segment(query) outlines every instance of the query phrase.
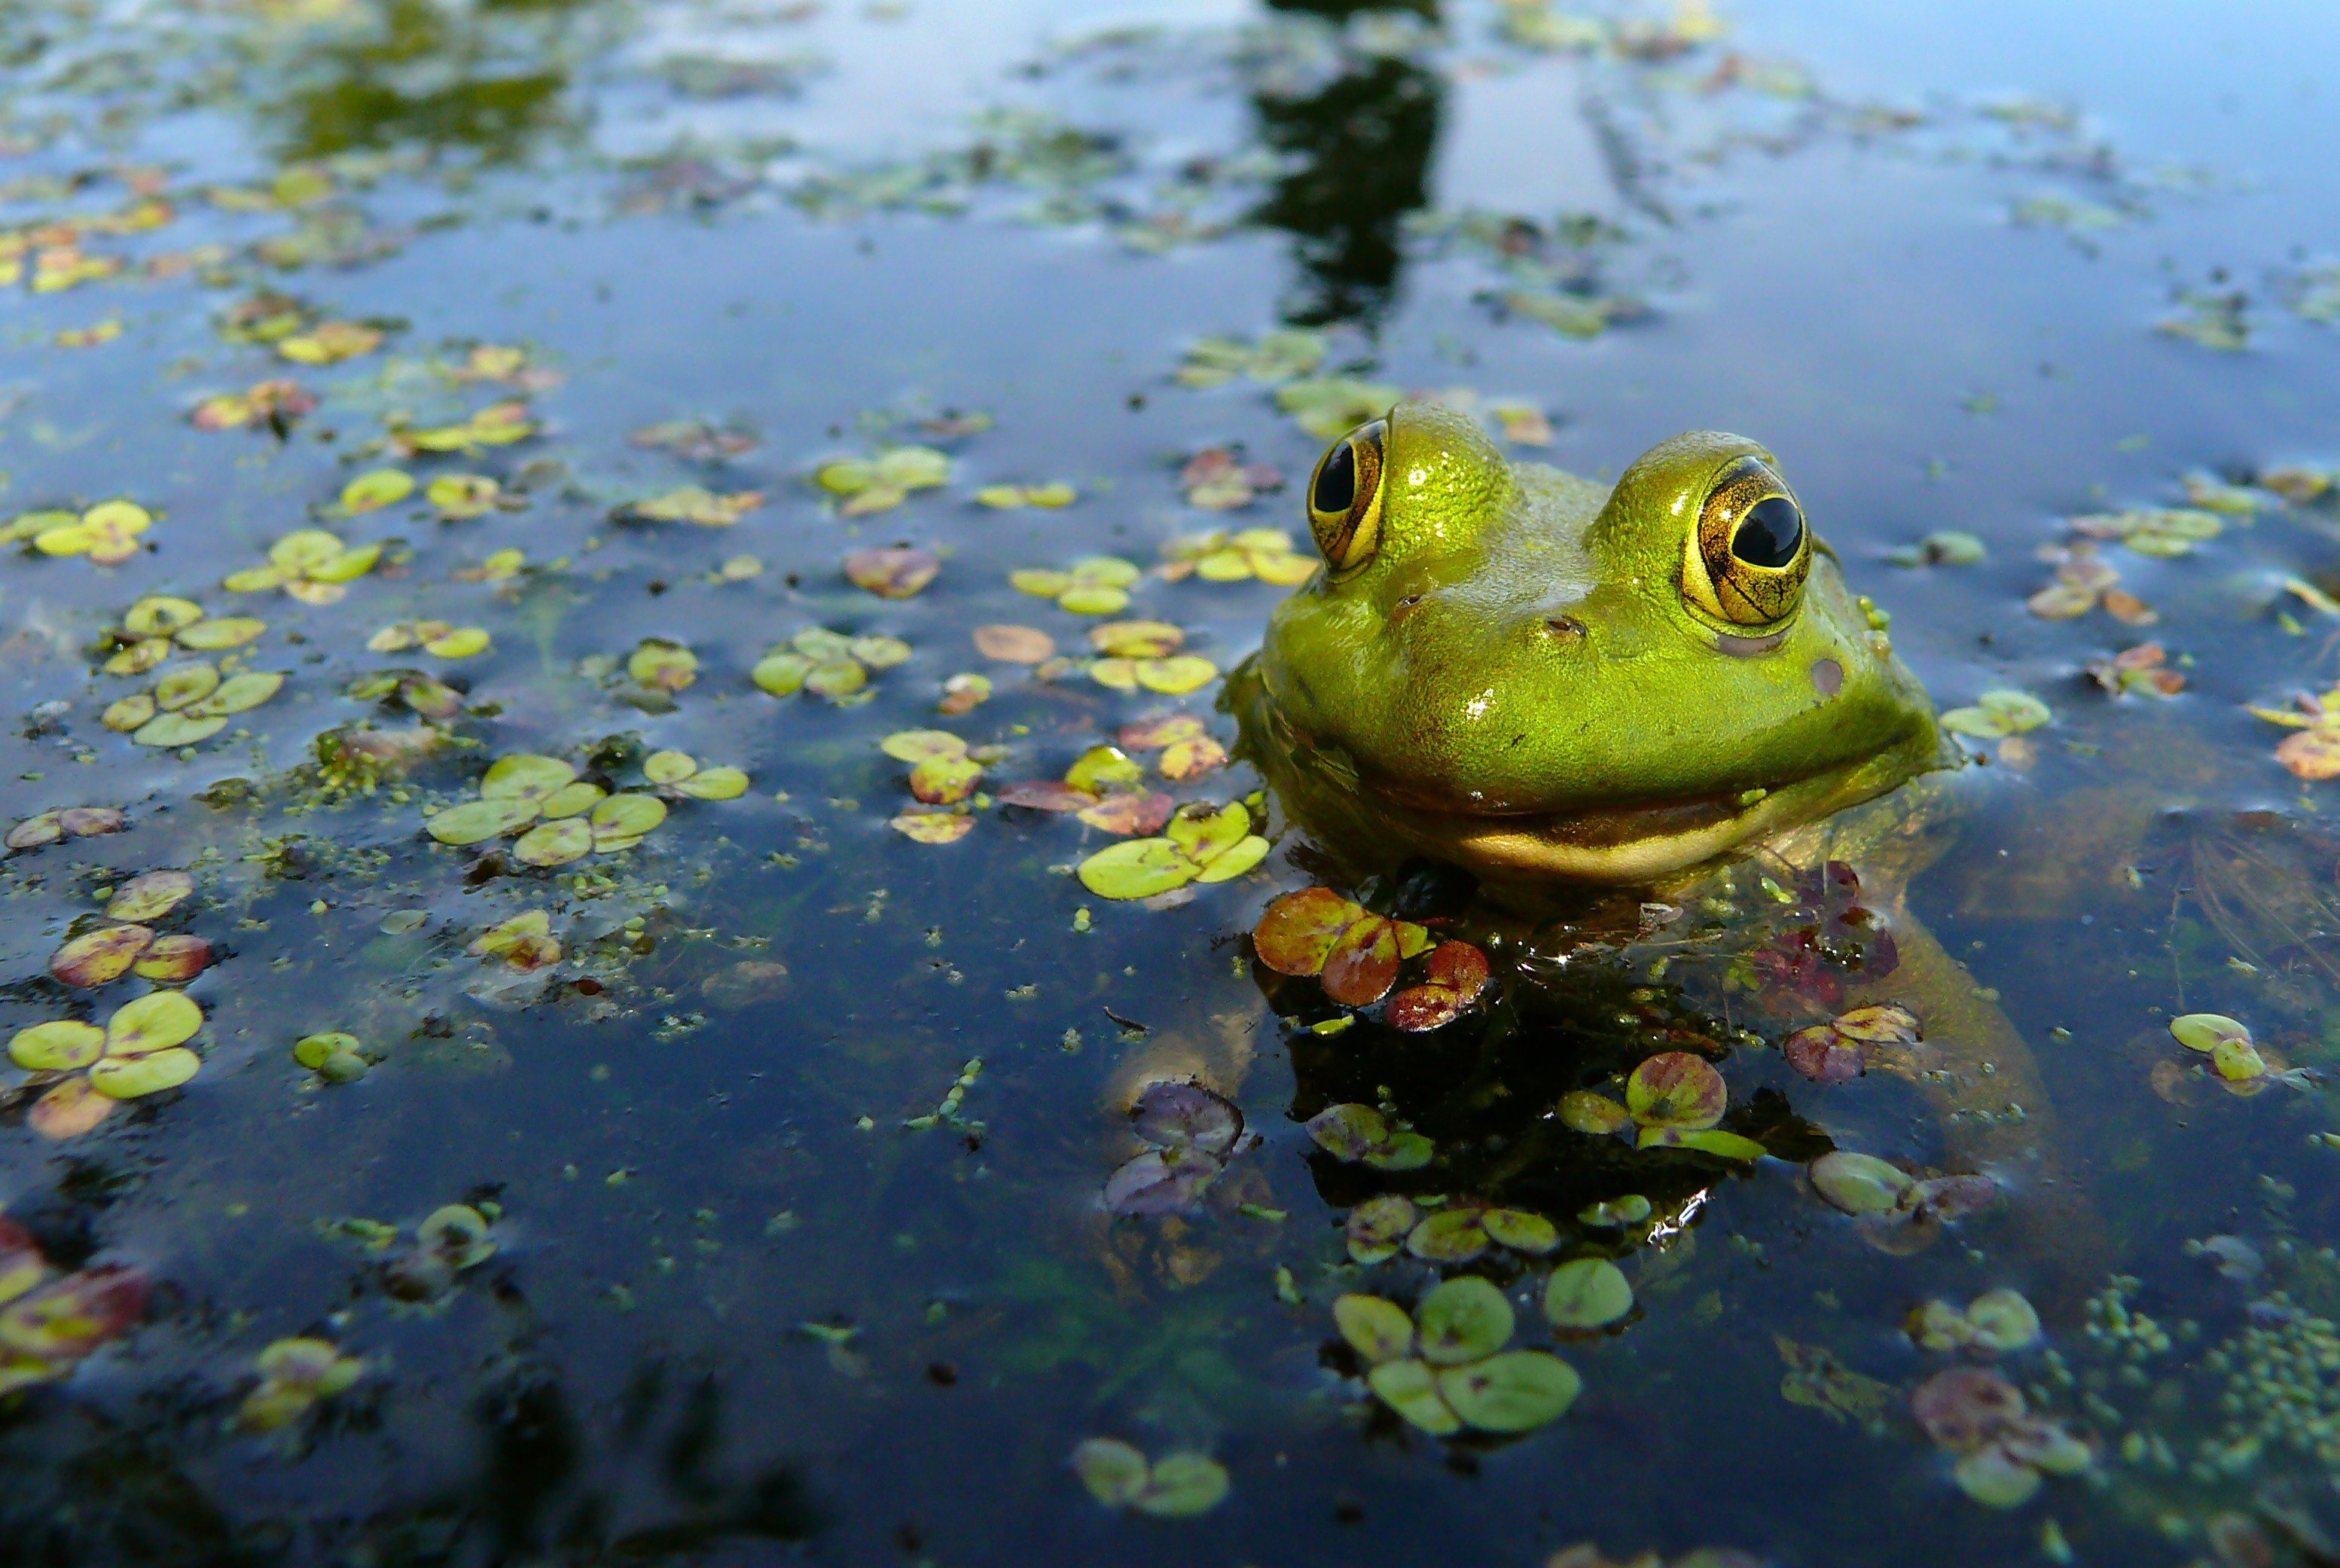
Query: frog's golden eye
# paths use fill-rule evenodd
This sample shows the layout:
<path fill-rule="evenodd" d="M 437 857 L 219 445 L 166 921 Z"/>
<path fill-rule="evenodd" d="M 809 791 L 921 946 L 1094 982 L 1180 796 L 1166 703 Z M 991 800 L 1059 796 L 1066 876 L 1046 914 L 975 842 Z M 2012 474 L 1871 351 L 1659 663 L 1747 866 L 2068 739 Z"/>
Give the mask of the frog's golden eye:
<path fill-rule="evenodd" d="M 1685 544 L 1683 590 L 1694 608 L 1735 625 L 1765 627 L 1783 620 L 1795 610 L 1810 568 L 1811 543 L 1801 509 L 1786 485 L 1767 461 L 1752 455 L 1737 459 L 1720 473 L 1702 504 L 1697 524 Z"/>
<path fill-rule="evenodd" d="M 1382 512 L 1383 461 L 1388 422 L 1379 419 L 1359 427 L 1331 447 L 1320 461 L 1312 478 L 1307 498 L 1312 533 L 1333 572 L 1351 571 L 1371 558 L 1378 545 Z"/>

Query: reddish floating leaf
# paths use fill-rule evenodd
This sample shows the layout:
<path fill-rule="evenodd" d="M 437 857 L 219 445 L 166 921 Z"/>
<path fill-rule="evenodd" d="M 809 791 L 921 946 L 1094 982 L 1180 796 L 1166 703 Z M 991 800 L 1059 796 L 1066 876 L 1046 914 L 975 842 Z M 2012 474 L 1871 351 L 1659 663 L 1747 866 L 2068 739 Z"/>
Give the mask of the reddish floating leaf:
<path fill-rule="evenodd" d="M 180 984 L 192 979 L 213 963 L 213 957 L 210 943 L 199 937 L 183 933 L 160 936 L 133 965 L 134 973 L 142 978 L 167 984 Z"/>
<path fill-rule="evenodd" d="M 1959 1453 L 1973 1450 L 2000 1435 L 2024 1417 L 2028 1408 L 2022 1392 L 1998 1373 L 1980 1367 L 1964 1365 L 1946 1369 L 1918 1387 L 1911 1396 L 1912 1414 L 1936 1444 Z"/>
<path fill-rule="evenodd" d="M 1427 978 L 1430 983 L 1443 986 L 1457 992 L 1462 1006 L 1476 1000 L 1490 978 L 1490 968 L 1484 952 L 1471 943 L 1451 939 L 1443 943 L 1429 955 Z"/>
<path fill-rule="evenodd" d="M 1823 1024 L 1798 1030 L 1782 1044 L 1782 1052 L 1790 1065 L 1803 1077 L 1819 1083 L 1838 1083 L 1863 1075 L 1866 1064 L 1865 1049 L 1860 1042 L 1844 1036 L 1832 1025 Z"/>
<path fill-rule="evenodd" d="M 1011 784 L 998 791 L 996 798 L 1001 803 L 1034 809 L 1064 812 L 1081 811 L 1098 804 L 1100 798 L 1089 792 L 1075 789 L 1058 780 L 1038 779 Z"/>
<path fill-rule="evenodd" d="M 1385 1017 L 1392 1027 L 1403 1032 L 1428 1032 L 1452 1023 L 1465 1008 L 1460 994 L 1449 987 L 1424 984 L 1401 989 L 1391 997 Z"/>
<path fill-rule="evenodd" d="M 1701 1057 L 1688 1052 L 1665 1052 L 1647 1059 L 1635 1068 L 1627 1080 L 1627 1105 L 1635 1121 L 1646 1126 L 1694 1130 L 1710 1127 L 1720 1121 L 1727 1104 L 1727 1089 L 1719 1073 Z"/>
<path fill-rule="evenodd" d="M 1168 821 L 1176 805 L 1169 795 L 1155 790 L 1107 795 L 1096 803 L 1079 810 L 1080 820 L 1109 832 L 1125 836 L 1145 836 L 1158 832 Z"/>
<path fill-rule="evenodd" d="M 1381 999 L 1394 983 L 1401 961 L 1397 930 L 1393 923 L 1375 915 L 1364 914 L 1335 938 L 1324 958 L 1321 977 L 1327 997 L 1344 1007 L 1364 1007 Z"/>
<path fill-rule="evenodd" d="M 940 561 L 927 551 L 902 548 L 884 548 L 858 551 L 848 557 L 844 564 L 845 575 L 858 587 L 885 599 L 907 599 L 918 593 L 934 580 L 940 569 Z"/>
<path fill-rule="evenodd" d="M 1257 955 L 1272 970 L 1303 978 L 1321 974 L 1336 939 L 1363 915 L 1360 907 L 1328 888 L 1315 886 L 1280 897 L 1266 908 L 1253 933 Z"/>
<path fill-rule="evenodd" d="M 119 925 L 101 928 L 68 941 L 51 955 L 48 972 L 63 983 L 77 987 L 100 987 L 127 973 L 140 956 L 153 944 L 155 933 L 141 925 Z"/>
<path fill-rule="evenodd" d="M 84 1270 L 55 1282 L 0 1311 L 0 1345 L 51 1362 L 77 1362 L 129 1328 L 144 1312 L 147 1288 L 143 1272 L 126 1266 L 112 1265 Z"/>

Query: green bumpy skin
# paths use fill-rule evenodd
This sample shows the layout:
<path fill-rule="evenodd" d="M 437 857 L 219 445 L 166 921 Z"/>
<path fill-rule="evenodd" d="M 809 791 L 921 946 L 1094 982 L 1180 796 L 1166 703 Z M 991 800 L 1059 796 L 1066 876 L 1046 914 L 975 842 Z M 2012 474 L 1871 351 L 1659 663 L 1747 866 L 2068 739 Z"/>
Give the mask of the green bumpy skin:
<path fill-rule="evenodd" d="M 1871 798 L 1953 759 L 1923 689 L 1894 656 L 1880 617 L 1852 594 L 1826 546 L 1807 542 L 1808 576 L 1782 615 L 1750 627 L 1694 603 L 1702 509 L 1754 460 L 1775 471 L 1770 452 L 1744 438 L 1715 432 L 1685 433 L 1644 453 L 1610 490 L 1544 465 L 1509 462 L 1472 419 L 1432 402 L 1393 409 L 1383 438 L 1377 535 L 1363 558 L 1342 540 L 1348 569 L 1324 571 L 1275 609 L 1260 653 L 1230 690 L 1256 755 L 1296 817 L 1320 833 L 1375 850 L 1430 853 L 1492 878 L 1647 885 Z"/>

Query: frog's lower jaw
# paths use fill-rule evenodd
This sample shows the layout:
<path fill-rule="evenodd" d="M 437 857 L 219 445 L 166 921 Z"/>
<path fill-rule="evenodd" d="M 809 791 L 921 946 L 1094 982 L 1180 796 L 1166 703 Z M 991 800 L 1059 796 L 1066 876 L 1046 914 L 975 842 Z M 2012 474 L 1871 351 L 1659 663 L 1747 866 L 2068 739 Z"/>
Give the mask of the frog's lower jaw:
<path fill-rule="evenodd" d="M 1655 886 L 1750 846 L 1886 793 L 1932 765 L 1935 746 L 1929 734 L 1916 745 L 1878 755 L 1859 764 L 1775 787 L 1750 801 L 1726 799 L 1666 803 L 1545 817 L 1491 817 L 1410 809 L 1405 814 L 1438 841 L 1449 856 L 1484 878 L 1559 880 L 1614 886 Z"/>

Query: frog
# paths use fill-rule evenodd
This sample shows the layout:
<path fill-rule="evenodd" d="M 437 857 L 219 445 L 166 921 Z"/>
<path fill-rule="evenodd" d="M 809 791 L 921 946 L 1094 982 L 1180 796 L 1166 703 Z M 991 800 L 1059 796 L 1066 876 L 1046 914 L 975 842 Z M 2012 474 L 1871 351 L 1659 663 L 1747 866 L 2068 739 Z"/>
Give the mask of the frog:
<path fill-rule="evenodd" d="M 1893 938 L 1890 971 L 1848 978 L 1846 1005 L 1907 1005 L 1923 1023 L 1925 1053 L 1903 1070 L 1931 1099 L 1952 1159 L 2022 1191 L 2018 1232 L 2079 1282 L 2101 1262 L 2101 1228 L 2055 1154 L 2054 1113 L 2031 1050 L 1996 1001 L 1910 913 L 1906 889 L 1955 836 L 1956 799 L 1942 785 L 1964 762 L 1923 686 L 1894 650 L 1889 614 L 1851 587 L 1841 559 L 1819 537 L 1770 448 L 1736 433 L 1696 431 L 1659 442 L 1603 485 L 1543 464 L 1509 460 L 1471 415 L 1433 402 L 1405 402 L 1334 441 L 1316 464 L 1304 499 L 1322 567 L 1272 611 L 1258 651 L 1230 675 L 1225 700 L 1283 817 L 1356 878 L 1394 877 L 1404 865 L 1451 867 L 1474 885 L 1474 940 L 1522 961 L 1567 963 L 1566 942 L 1607 929 L 1611 950 L 1653 938 L 1649 912 L 1731 907 L 1750 871 L 1767 888 L 1857 865 L 1864 906 Z"/>

